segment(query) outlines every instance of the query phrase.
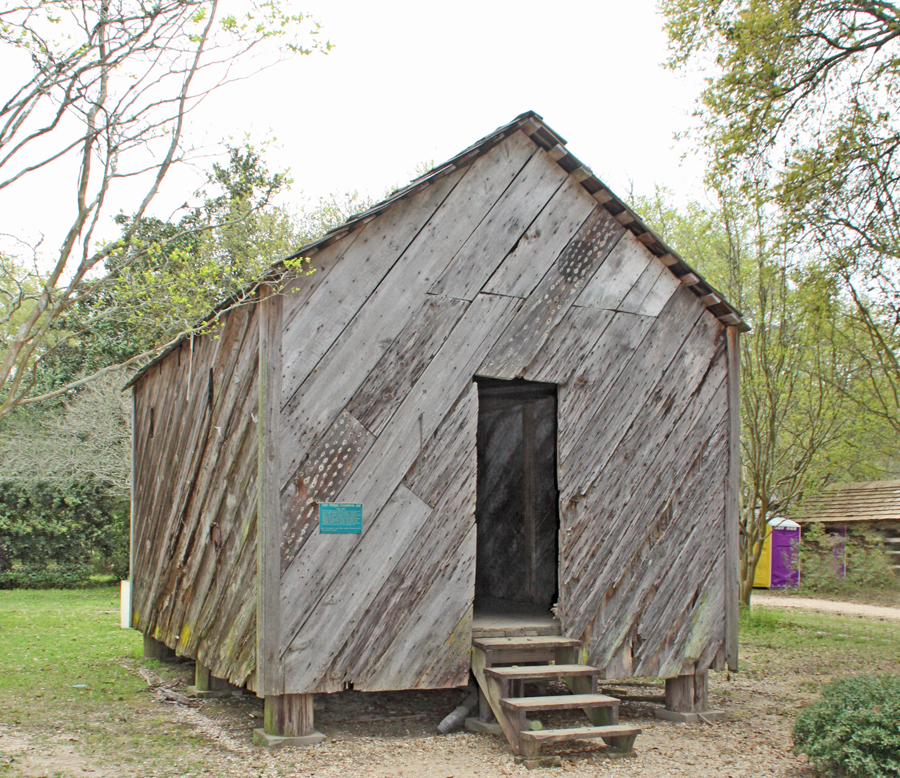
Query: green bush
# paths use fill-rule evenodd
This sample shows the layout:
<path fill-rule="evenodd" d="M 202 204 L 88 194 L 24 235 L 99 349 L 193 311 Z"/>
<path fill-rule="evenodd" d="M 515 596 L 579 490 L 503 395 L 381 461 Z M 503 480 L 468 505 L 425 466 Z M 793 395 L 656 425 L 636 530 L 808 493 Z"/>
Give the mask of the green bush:
<path fill-rule="evenodd" d="M 853 590 L 882 588 L 894 585 L 896 581 L 892 568 L 890 557 L 885 550 L 880 536 L 867 529 L 851 529 L 845 538 L 840 535 L 826 533 L 822 524 L 815 523 L 804 528 L 798 554 L 794 554 L 801 571 L 800 588 L 819 593 L 840 593 Z M 842 568 L 846 560 L 846 568 L 842 576 Z"/>
<path fill-rule="evenodd" d="M 900 675 L 884 676 L 862 676 L 837 680 L 823 687 L 821 699 L 801 711 L 798 715 L 793 732 L 795 753 L 805 753 L 818 770 L 832 775 L 850 778 L 883 778 L 900 776 Z"/>
<path fill-rule="evenodd" d="M 105 574 L 121 578 L 128 576 L 129 520 L 129 505 L 121 496 L 96 483 L 84 482 L 63 487 L 44 483 L 25 485 L 14 482 L 0 483 L 0 589 L 25 588 L 70 588 L 89 584 L 90 575 Z"/>

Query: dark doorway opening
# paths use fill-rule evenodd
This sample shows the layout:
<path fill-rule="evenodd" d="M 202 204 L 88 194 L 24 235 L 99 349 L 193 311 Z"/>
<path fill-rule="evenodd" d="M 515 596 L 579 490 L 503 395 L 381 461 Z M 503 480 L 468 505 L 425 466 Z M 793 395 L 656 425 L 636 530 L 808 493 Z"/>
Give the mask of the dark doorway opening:
<path fill-rule="evenodd" d="M 506 381 L 476 377 L 479 400 L 477 436 L 477 486 L 476 509 L 477 539 L 475 592 L 475 612 L 548 614 L 558 595 L 558 540 L 559 524 L 557 474 L 557 388 L 555 384 L 536 383 L 519 379 Z"/>

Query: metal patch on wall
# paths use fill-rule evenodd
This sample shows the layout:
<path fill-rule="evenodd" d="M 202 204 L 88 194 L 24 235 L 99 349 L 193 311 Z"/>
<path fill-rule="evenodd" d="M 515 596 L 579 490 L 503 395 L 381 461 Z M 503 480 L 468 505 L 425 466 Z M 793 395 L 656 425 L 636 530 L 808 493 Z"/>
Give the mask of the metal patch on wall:
<path fill-rule="evenodd" d="M 362 532 L 362 504 L 348 504 L 326 503 L 319 503 L 319 525 L 320 533 L 329 534 L 343 533 L 352 534 L 358 534 Z"/>

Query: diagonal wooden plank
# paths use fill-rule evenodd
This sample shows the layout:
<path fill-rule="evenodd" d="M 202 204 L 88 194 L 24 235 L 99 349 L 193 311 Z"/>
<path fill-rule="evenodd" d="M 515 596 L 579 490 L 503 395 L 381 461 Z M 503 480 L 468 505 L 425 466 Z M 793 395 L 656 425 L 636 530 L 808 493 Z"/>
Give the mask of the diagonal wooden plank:
<path fill-rule="evenodd" d="M 475 447 L 478 412 L 478 397 L 477 386 L 472 382 L 432 435 L 425 441 L 424 447 L 403 479 L 403 483 L 433 508 L 443 499 L 447 492 L 458 481 L 460 472 L 465 472 L 467 477 L 475 459 Z"/>
<path fill-rule="evenodd" d="M 457 471 L 429 518 L 403 555 L 398 559 L 390 576 L 377 595 L 344 651 L 343 665 L 354 684 L 363 682 L 372 675 L 372 669 L 411 621 L 434 618 L 435 614 L 420 614 L 416 609 L 426 592 L 441 578 L 449 560 L 455 559 L 461 544 L 474 527 L 475 495 L 474 440 L 468 467 Z M 464 608 L 471 604 L 472 590 L 463 593 L 453 607 Z M 448 636 L 438 631 L 431 631 L 432 640 L 443 644 Z"/>
<path fill-rule="evenodd" d="M 598 587 L 605 596 L 584 605 L 589 614 L 595 606 L 600 608 L 600 617 L 608 627 L 603 635 L 595 635 L 590 647 L 592 661 L 604 663 L 617 651 L 619 643 L 627 633 L 636 634 L 642 649 L 634 654 L 635 661 L 652 655 L 673 626 L 673 618 L 662 618 L 659 611 L 669 606 L 674 610 L 688 610 L 696 592 L 681 586 L 685 582 L 694 584 L 717 559 L 721 533 L 716 531 L 715 510 L 709 511 L 706 506 L 715 504 L 714 494 L 721 486 L 719 459 L 710 455 L 710 444 L 720 441 L 714 427 L 711 436 L 704 439 L 706 445 L 694 450 L 695 456 L 686 472 L 672 473 L 670 493 L 676 497 L 670 503 L 664 517 L 654 511 L 634 519 L 635 513 L 629 510 L 627 517 L 641 525 L 623 541 L 631 553 L 613 576 L 605 576 Z M 597 570 L 618 555 L 607 553 L 591 567 Z"/>
<path fill-rule="evenodd" d="M 398 201 L 357 232 L 339 242 L 353 240 L 340 260 L 326 276 L 305 303 L 294 313 L 295 304 L 289 294 L 285 303 L 293 315 L 288 318 L 284 342 L 283 407 L 288 402 L 365 301 L 460 180 L 463 171 L 457 171 L 416 194 Z"/>
<path fill-rule="evenodd" d="M 635 313 L 642 314 L 643 301 L 658 283 L 662 273 L 672 277 L 671 273 L 661 261 L 651 255 L 648 264 L 637 280 L 618 306 L 618 310 Z"/>
<path fill-rule="evenodd" d="M 284 531 L 281 550 L 281 574 L 290 566 L 302 546 L 318 529 L 318 503 L 333 501 L 359 461 L 374 443 L 375 437 L 357 420 L 349 412 L 344 412 L 321 438 L 281 493 L 281 506 Z"/>
<path fill-rule="evenodd" d="M 561 384 L 568 384 L 576 371 L 582 368 L 595 352 L 595 346 L 615 316 L 614 312 L 573 306 L 568 311 L 560 322 L 553 330 L 525 371 L 524 377 L 528 380 Z"/>
<path fill-rule="evenodd" d="M 601 522 L 613 520 L 621 525 L 616 543 L 604 546 L 598 551 L 594 550 L 594 540 L 600 540 L 597 536 L 581 539 L 582 527 L 567 521 L 564 547 L 566 566 L 576 566 L 581 562 L 610 553 L 614 547 L 623 547 L 624 539 L 639 536 L 641 521 L 651 521 L 671 497 L 673 490 L 664 490 L 655 503 L 641 501 L 649 485 L 670 482 L 678 470 L 660 458 L 663 452 L 670 453 L 669 439 L 672 435 L 677 445 L 685 445 L 685 433 L 695 446 L 704 446 L 710 432 L 694 428 L 694 419 L 708 407 L 716 414 L 722 399 L 720 395 L 725 372 L 721 348 L 708 355 L 689 355 L 675 362 L 660 382 L 640 416 L 607 459 L 609 463 L 600 473 L 587 492 L 587 503 L 599 498 L 604 504 L 598 511 L 584 514 Z M 564 471 L 560 485 L 563 494 L 573 494 L 572 487 Z M 680 386 L 666 379 L 678 375 L 684 376 L 684 384 Z M 706 424 L 712 424 L 717 417 L 706 417 Z M 685 368 L 686 362 L 693 369 L 690 373 Z"/>
<path fill-rule="evenodd" d="M 472 164 L 458 185 L 417 236 L 322 359 L 285 406 L 283 417 L 284 484 L 296 469 L 298 464 L 349 401 L 413 315 L 427 301 L 426 291 L 446 266 L 449 260 L 535 151 L 536 145 L 522 133 L 518 132 Z"/>
<path fill-rule="evenodd" d="M 628 231 L 609 256 L 600 273 L 595 275 L 583 289 L 575 304 L 581 306 L 589 306 L 611 310 L 617 310 L 632 290 L 652 260 L 657 261 L 649 251 Z"/>
<path fill-rule="evenodd" d="M 298 316 L 311 297 L 323 286 L 330 271 L 337 266 L 344 255 L 358 238 L 365 235 L 364 240 L 370 241 L 371 237 L 364 228 L 360 228 L 316 252 L 302 267 L 301 274 L 287 280 L 281 293 L 284 298 L 283 305 L 283 341 L 286 353 L 291 354 L 299 348 L 303 347 L 309 335 L 308 327 L 309 319 L 304 316 Z M 284 391 L 289 394 L 289 387 L 283 387 Z M 309 275 L 308 270 L 314 271 Z"/>
<path fill-rule="evenodd" d="M 537 149 L 532 157 L 453 258 L 446 270 L 430 289 L 430 293 L 470 300 L 477 294 L 507 255 L 525 236 L 526 231 L 550 200 L 566 178 L 566 172 L 541 149 Z"/>
<path fill-rule="evenodd" d="M 616 312 L 592 348 L 576 366 L 568 381 L 561 384 L 558 395 L 558 408 L 560 453 L 567 452 L 574 446 L 596 412 L 598 401 L 605 396 L 609 389 L 630 366 L 642 347 L 642 343 L 654 322 L 654 318 Z M 573 307 L 572 311 L 587 310 L 598 310 Z"/>
<path fill-rule="evenodd" d="M 508 295 L 525 298 L 529 296 L 553 263 L 595 208 L 596 202 L 570 175 L 563 183 L 546 206 L 526 231 L 487 282 L 482 290 L 486 293 Z"/>
<path fill-rule="evenodd" d="M 521 301 L 515 298 L 479 294 L 471 304 L 465 314 L 367 455 L 340 494 L 340 499 L 349 502 L 361 502 L 376 511 L 380 508 L 423 449 L 423 441 L 431 436 L 452 405 L 471 381 L 477 367 L 495 341 L 497 332 L 502 330 L 514 316 Z"/>
<path fill-rule="evenodd" d="M 402 630 L 359 686 L 363 691 L 379 691 L 410 688 L 451 688 L 465 684 L 469 676 L 471 648 L 472 600 L 475 573 L 476 529 L 474 524 L 457 550 L 448 556 L 436 580 L 417 600 L 415 609 Z M 439 641 L 432 639 L 435 634 L 442 637 Z"/>
<path fill-rule="evenodd" d="M 626 611 L 637 611 L 634 598 L 629 598 L 628 586 L 621 585 L 635 575 L 634 564 L 643 572 L 659 576 L 658 585 L 664 585 L 672 561 L 664 559 L 648 562 L 640 550 L 641 546 L 664 537 L 677 537 L 710 513 L 699 505 L 690 510 L 683 510 L 678 496 L 684 492 L 698 491 L 697 463 L 715 454 L 723 408 L 720 383 L 716 402 L 694 422 L 687 416 L 682 427 L 690 427 L 687 436 L 680 430 L 667 440 L 647 477 L 638 483 L 635 493 L 614 492 L 615 474 L 610 472 L 607 483 L 595 486 L 592 499 L 578 506 L 582 512 L 580 529 L 567 520 L 564 532 L 566 543 L 562 554 L 564 562 L 560 580 L 564 592 L 566 624 L 576 632 L 599 617 L 602 624 L 616 625 L 617 642 L 629 628 L 630 620 L 612 621 L 619 597 Z M 584 553 L 585 543 L 596 549 L 595 554 Z M 615 642 L 606 646 L 609 656 L 616 648 Z M 602 636 L 594 635 L 597 644 Z"/>
<path fill-rule="evenodd" d="M 393 413 L 419 378 L 452 329 L 456 325 L 468 306 L 467 301 L 430 295 L 412 317 L 351 399 L 346 410 L 351 414 L 375 436 L 379 435 Z"/>
<path fill-rule="evenodd" d="M 330 672 L 356 684 L 364 682 L 371 674 L 373 668 L 414 614 L 415 605 L 440 576 L 447 560 L 453 558 L 465 537 L 474 525 L 476 471 L 475 438 L 477 423 L 477 388 L 472 384 L 439 427 L 423 454 L 436 469 L 416 484 L 434 496 L 433 512 L 400 557 L 396 559 L 392 572 L 371 603 L 352 636 L 332 665 Z M 464 456 L 449 456 L 443 460 L 432 459 L 428 449 L 445 450 L 463 451 Z M 406 483 L 414 472 L 425 474 L 425 469 L 412 468 Z M 460 418 L 463 414 L 468 418 L 460 429 Z M 466 604 L 472 599 L 469 591 L 463 599 Z M 437 632 L 431 638 L 441 643 Z"/>
<path fill-rule="evenodd" d="M 304 614 L 310 610 L 348 558 L 358 542 L 364 541 L 372 527 L 364 517 L 378 515 L 435 430 L 471 381 L 475 368 L 493 342 L 492 333 L 504 326 L 517 307 L 518 299 L 498 296 L 478 296 L 376 442 L 353 473 L 337 497 L 340 502 L 363 503 L 364 521 L 362 536 L 314 536 L 316 543 L 306 542 L 282 578 L 283 613 Z M 301 616 L 286 620 L 283 648 L 292 638 L 291 629 L 298 629 Z"/>
<path fill-rule="evenodd" d="M 625 229 L 603 209 L 598 206 L 572 239 L 528 298 L 514 319 L 503 333 L 479 369 L 479 374 L 487 377 L 510 379 L 520 376 L 548 338 L 551 331 L 562 318 L 592 276 L 603 272 L 602 268 L 610 252 L 623 235 Z"/>
<path fill-rule="evenodd" d="M 603 396 L 603 403 L 596 405 L 593 417 L 587 422 L 579 435 L 564 436 L 560 445 L 560 470 L 574 474 L 566 479 L 573 491 L 584 493 L 606 462 L 608 457 L 640 411 L 642 404 L 650 391 L 657 383 L 702 314 L 709 315 L 691 293 L 674 296 L 666 310 L 667 315 L 656 319 L 642 342 L 640 349 Z"/>
<path fill-rule="evenodd" d="M 325 586 L 316 586 L 318 597 L 309 597 L 313 592 L 282 591 L 283 602 L 291 605 L 291 611 L 285 615 L 285 642 L 290 641 L 284 656 L 286 693 L 341 690 L 344 680 L 342 676 L 328 677 L 325 672 L 334 660 L 392 571 L 395 561 L 407 548 L 432 512 L 428 506 L 401 484 L 375 519 L 371 520 L 365 543 L 357 542 L 346 562 Z M 318 553 L 328 555 L 328 535 L 318 535 L 304 546 L 315 546 Z"/>
<path fill-rule="evenodd" d="M 638 306 L 637 313 L 648 316 L 658 316 L 668 301 L 681 286 L 680 281 L 666 268 L 660 274 L 654 285 Z"/>

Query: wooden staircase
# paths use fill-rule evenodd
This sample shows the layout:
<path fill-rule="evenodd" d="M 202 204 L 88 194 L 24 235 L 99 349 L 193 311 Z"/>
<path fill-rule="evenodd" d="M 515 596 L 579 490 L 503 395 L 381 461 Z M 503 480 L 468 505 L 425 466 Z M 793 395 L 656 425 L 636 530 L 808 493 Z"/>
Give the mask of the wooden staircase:
<path fill-rule="evenodd" d="M 473 639 L 472 669 L 481 690 L 481 705 L 487 704 L 515 752 L 528 757 L 538 756 L 544 744 L 596 738 L 601 738 L 611 750 L 630 753 L 640 728 L 618 724 L 619 699 L 597 693 L 598 669 L 580 663 L 581 641 L 555 636 L 524 636 L 519 637 L 478 637 Z M 553 711 L 583 709 L 591 725 L 577 728 L 531 730 L 528 726 L 527 714 L 539 711 Z M 552 696 L 525 696 L 525 683 L 554 679 L 563 680 L 572 693 Z"/>

